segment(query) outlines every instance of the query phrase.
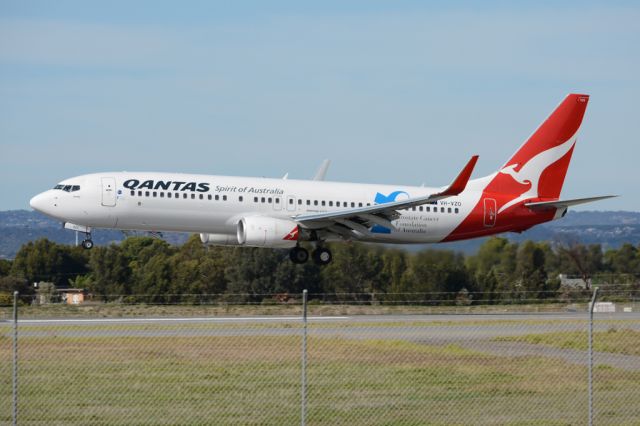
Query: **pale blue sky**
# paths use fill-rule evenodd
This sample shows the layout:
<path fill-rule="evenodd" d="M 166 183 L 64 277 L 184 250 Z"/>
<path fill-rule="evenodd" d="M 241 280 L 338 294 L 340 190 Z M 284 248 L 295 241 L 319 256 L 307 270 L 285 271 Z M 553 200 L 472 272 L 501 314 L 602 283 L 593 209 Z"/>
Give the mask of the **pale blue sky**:
<path fill-rule="evenodd" d="M 357 1 L 288 2 L 28 1 L 0 1 L 0 210 L 27 208 L 29 198 L 66 177 L 98 171 L 145 170 L 279 177 L 288 171 L 291 178 L 310 178 L 323 158 L 333 159 L 329 180 L 382 183 L 446 185 L 473 154 L 481 155 L 474 177 L 488 174 L 500 166 L 568 92 L 584 92 L 592 96 L 563 192 L 565 198 L 617 193 L 622 197 L 582 208 L 640 210 L 639 142 L 640 126 L 640 7 L 637 2 L 540 2 L 527 6 L 504 3 Z"/>

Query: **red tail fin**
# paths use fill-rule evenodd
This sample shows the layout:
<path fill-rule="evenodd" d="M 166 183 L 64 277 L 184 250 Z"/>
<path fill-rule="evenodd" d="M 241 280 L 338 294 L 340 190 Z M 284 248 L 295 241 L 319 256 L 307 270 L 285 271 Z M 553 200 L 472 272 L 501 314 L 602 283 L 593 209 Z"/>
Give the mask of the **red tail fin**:
<path fill-rule="evenodd" d="M 538 196 L 542 198 L 558 198 L 566 175 L 576 139 L 576 135 L 582 121 L 589 99 L 589 95 L 575 94 L 569 94 L 553 112 L 528 139 L 502 168 L 499 172 L 511 175 L 516 181 L 529 183 L 533 186 L 532 190 L 536 191 Z"/>

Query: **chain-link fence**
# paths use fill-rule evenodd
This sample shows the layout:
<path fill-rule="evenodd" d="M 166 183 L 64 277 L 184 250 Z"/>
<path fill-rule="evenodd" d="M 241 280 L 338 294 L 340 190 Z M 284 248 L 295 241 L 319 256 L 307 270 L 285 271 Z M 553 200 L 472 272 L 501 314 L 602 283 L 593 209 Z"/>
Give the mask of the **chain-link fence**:
<path fill-rule="evenodd" d="M 589 361 L 593 359 L 593 422 L 598 425 L 640 424 L 640 315 L 631 302 L 594 304 L 593 355 L 589 355 L 589 315 L 587 302 L 556 307 L 549 312 L 494 306 L 464 314 L 408 303 L 414 296 L 405 295 L 403 303 L 357 302 L 357 296 L 345 304 L 334 298 L 330 303 L 319 303 L 320 295 L 310 295 L 308 304 L 300 297 L 284 299 L 275 304 L 230 304 L 158 306 L 111 303 L 69 307 L 19 305 L 17 325 L 12 320 L 12 311 L 7 308 L 0 323 L 0 421 L 10 425 L 14 416 L 13 371 L 14 346 L 17 342 L 17 424 L 199 424 L 348 425 L 587 424 L 589 420 Z"/>

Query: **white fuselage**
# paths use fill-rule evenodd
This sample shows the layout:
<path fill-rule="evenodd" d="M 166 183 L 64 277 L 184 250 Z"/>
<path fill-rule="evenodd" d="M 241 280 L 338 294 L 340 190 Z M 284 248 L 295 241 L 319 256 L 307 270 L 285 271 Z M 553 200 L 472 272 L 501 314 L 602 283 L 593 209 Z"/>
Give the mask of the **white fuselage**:
<path fill-rule="evenodd" d="M 164 173 L 114 172 L 85 175 L 67 179 L 52 189 L 38 195 L 30 201 L 33 208 L 61 221 L 92 228 L 112 228 L 126 230 L 170 231 L 221 234 L 235 237 L 238 223 L 245 216 L 260 216 L 286 219 L 305 214 L 344 210 L 432 194 L 437 188 L 345 183 L 317 181 Z M 483 181 L 470 181 L 464 194 L 414 208 L 400 211 L 400 217 L 393 222 L 396 229 L 372 229 L 372 235 L 364 240 L 392 243 L 424 243 L 441 241 L 454 230 L 471 211 L 481 196 Z M 64 190 L 68 186 L 80 188 L 76 190 Z"/>

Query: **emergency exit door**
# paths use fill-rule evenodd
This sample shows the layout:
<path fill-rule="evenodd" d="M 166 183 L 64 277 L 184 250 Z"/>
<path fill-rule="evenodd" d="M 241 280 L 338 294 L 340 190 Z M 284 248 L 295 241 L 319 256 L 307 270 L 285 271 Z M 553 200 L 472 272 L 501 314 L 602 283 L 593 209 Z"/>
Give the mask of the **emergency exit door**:
<path fill-rule="evenodd" d="M 497 217 L 496 200 L 491 198 L 484 198 L 484 227 L 495 227 Z"/>
<path fill-rule="evenodd" d="M 105 206 L 112 207 L 116 205 L 116 189 L 115 178 L 109 177 L 101 177 L 102 187 L 102 205 Z"/>

